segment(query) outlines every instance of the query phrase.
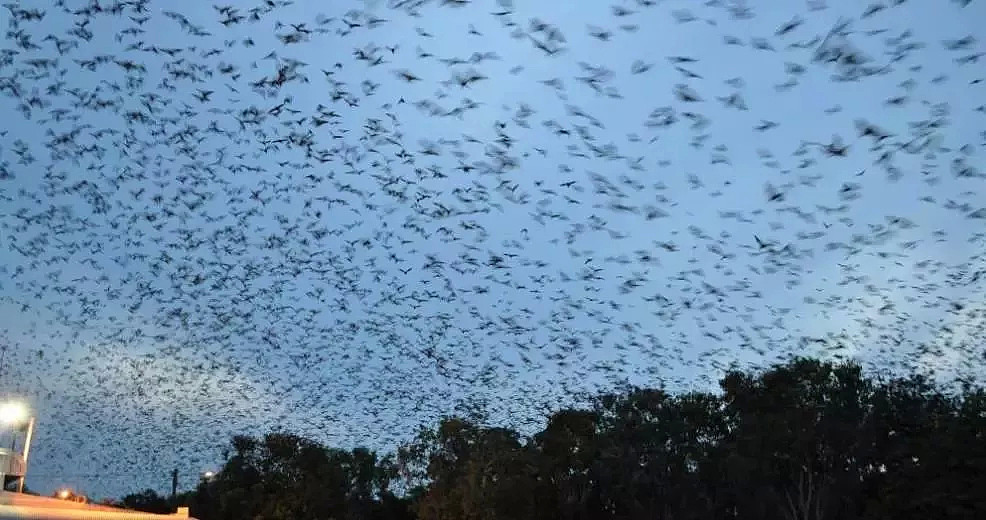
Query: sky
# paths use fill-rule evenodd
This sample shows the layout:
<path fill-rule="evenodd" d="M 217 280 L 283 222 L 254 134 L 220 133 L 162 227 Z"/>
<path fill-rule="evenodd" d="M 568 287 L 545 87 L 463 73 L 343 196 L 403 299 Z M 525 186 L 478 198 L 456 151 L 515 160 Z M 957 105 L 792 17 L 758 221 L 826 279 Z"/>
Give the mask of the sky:
<path fill-rule="evenodd" d="M 983 2 L 733 2 L 615 1 L 610 2 L 402 1 L 255 3 L 147 2 L 141 8 L 66 2 L 15 2 L 1 12 L 0 97 L 0 393 L 29 402 L 39 422 L 27 485 L 46 493 L 67 485 L 96 496 L 117 496 L 146 487 L 169 492 L 171 468 L 179 468 L 182 489 L 219 464 L 231 434 L 287 430 L 313 436 L 334 446 L 391 449 L 443 415 L 470 414 L 530 431 L 552 410 L 627 384 L 661 386 L 677 391 L 713 389 L 727 367 L 756 368 L 797 355 L 856 360 L 872 373 L 925 372 L 982 383 L 986 220 L 983 155 L 986 138 Z"/>

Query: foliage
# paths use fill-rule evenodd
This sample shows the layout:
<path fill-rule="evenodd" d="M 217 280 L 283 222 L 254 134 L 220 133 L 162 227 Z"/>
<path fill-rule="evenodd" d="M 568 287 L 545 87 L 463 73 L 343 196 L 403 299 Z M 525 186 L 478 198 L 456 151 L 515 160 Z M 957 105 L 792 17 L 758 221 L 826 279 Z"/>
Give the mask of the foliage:
<path fill-rule="evenodd" d="M 260 439 L 243 436 L 233 437 L 231 453 L 221 471 L 211 480 L 201 482 L 189 503 L 193 515 L 205 519 L 303 520 L 308 519 L 395 519 L 408 517 L 407 502 L 394 496 L 390 489 L 394 473 L 387 458 L 380 459 L 375 452 L 360 448 L 349 451 L 328 448 L 312 440 L 286 433 L 271 433 Z"/>
<path fill-rule="evenodd" d="M 126 496 L 121 499 L 117 506 L 138 511 L 160 514 L 169 514 L 174 512 L 174 507 L 170 500 L 157 494 L 153 489 L 146 489 L 138 493 L 134 493 Z"/>
<path fill-rule="evenodd" d="M 194 515 L 204 520 L 349 519 L 493 520 L 504 519 L 788 519 L 792 520 L 938 518 L 986 518 L 986 390 L 967 388 L 953 396 L 920 376 L 884 381 L 865 377 L 858 366 L 798 359 L 757 374 L 730 372 L 720 382 L 722 392 L 673 395 L 659 389 L 634 388 L 597 397 L 589 409 L 565 409 L 553 413 L 542 430 L 527 438 L 512 430 L 452 416 L 421 432 L 393 456 L 379 457 L 369 450 L 336 450 L 288 433 L 271 433 L 262 439 L 235 437 L 223 471 L 185 498 Z M 155 503 L 145 492 L 123 500 Z"/>

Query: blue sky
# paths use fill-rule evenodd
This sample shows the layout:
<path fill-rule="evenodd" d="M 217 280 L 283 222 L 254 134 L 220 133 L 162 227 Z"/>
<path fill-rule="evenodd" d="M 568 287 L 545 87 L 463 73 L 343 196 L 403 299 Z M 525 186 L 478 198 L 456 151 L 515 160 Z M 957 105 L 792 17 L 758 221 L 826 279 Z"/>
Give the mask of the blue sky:
<path fill-rule="evenodd" d="M 167 491 L 172 467 L 179 466 L 184 484 L 216 465 L 229 435 L 281 428 L 310 434 L 338 446 L 393 447 L 419 425 L 482 402 L 490 421 L 529 426 L 543 410 L 577 401 L 577 394 L 626 383 L 709 389 L 729 364 L 750 368 L 795 354 L 854 357 L 872 371 L 920 369 L 981 380 L 983 219 L 970 218 L 983 204 L 984 88 L 982 3 L 894 2 L 868 16 L 863 4 L 705 2 L 529 2 L 512 6 L 477 0 L 460 9 L 429 1 L 410 13 L 387 2 L 295 3 L 226 28 L 211 3 L 148 3 L 147 13 L 93 14 L 81 40 L 76 17 L 43 2 L 17 4 L 46 11 L 43 21 L 17 21 L 3 42 L 0 158 L 0 347 L 5 348 L 1 391 L 29 399 L 39 418 L 30 484 L 46 492 L 67 484 L 97 495 L 116 495 L 145 486 Z M 277 140 L 293 133 L 330 159 L 322 164 Z M 98 56 L 144 65 L 143 84 L 128 86 L 125 69 Z M 298 74 L 274 92 L 250 86 L 292 68 Z M 301 23 L 325 29 L 289 45 L 277 40 Z M 860 58 L 857 68 L 812 59 L 835 50 Z M 890 134 L 879 147 L 857 130 L 863 120 Z M 559 52 L 551 57 L 534 45 L 554 32 Z M 209 35 L 190 35 L 170 13 L 179 13 Z M 252 106 L 268 117 L 240 130 Z M 824 154 L 836 138 L 848 147 L 844 157 Z M 462 88 L 453 79 L 475 72 L 485 78 Z M 687 103 L 675 95 L 683 84 L 700 99 Z M 140 41 L 176 55 L 126 48 Z M 862 68 L 875 72 L 850 82 L 838 79 Z M 398 72 L 409 71 L 421 80 L 405 83 Z M 131 17 L 149 17 L 135 34 Z M 126 122 L 139 111 L 148 124 Z M 244 15 L 255 5 L 232 2 Z M 111 108 L 87 108 L 97 98 Z M 674 124 L 657 124 L 671 111 Z"/>

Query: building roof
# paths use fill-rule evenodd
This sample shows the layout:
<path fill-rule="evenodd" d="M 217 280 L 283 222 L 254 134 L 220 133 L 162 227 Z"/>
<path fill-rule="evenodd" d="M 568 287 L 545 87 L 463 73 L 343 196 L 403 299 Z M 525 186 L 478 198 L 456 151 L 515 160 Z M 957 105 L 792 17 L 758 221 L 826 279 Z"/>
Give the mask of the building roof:
<path fill-rule="evenodd" d="M 66 500 L 0 491 L 0 520 L 26 519 L 45 520 L 154 520 L 183 519 L 196 520 L 189 517 L 186 508 L 180 508 L 178 513 L 167 515 L 153 514 L 100 505 L 80 503 Z"/>

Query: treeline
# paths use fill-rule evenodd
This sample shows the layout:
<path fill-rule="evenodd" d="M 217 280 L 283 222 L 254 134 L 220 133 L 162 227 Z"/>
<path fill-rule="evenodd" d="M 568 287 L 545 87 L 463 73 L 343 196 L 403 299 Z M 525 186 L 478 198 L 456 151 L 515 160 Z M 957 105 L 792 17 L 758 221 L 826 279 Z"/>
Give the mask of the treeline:
<path fill-rule="evenodd" d="M 986 392 L 980 388 L 949 392 L 922 377 L 882 380 L 864 377 L 858 366 L 799 359 L 757 374 L 733 372 L 721 379 L 721 393 L 670 394 L 660 389 L 635 389 L 597 396 L 592 407 L 555 412 L 543 430 L 528 438 L 512 430 L 451 418 L 419 434 L 415 441 L 384 457 L 366 449 L 338 450 L 295 435 L 276 433 L 261 438 L 235 437 L 222 470 L 179 499 L 201 520 L 410 519 L 432 520 L 581 519 L 787 519 L 794 520 L 986 518 Z M 130 495 L 123 501 L 136 509 L 151 496 Z"/>

